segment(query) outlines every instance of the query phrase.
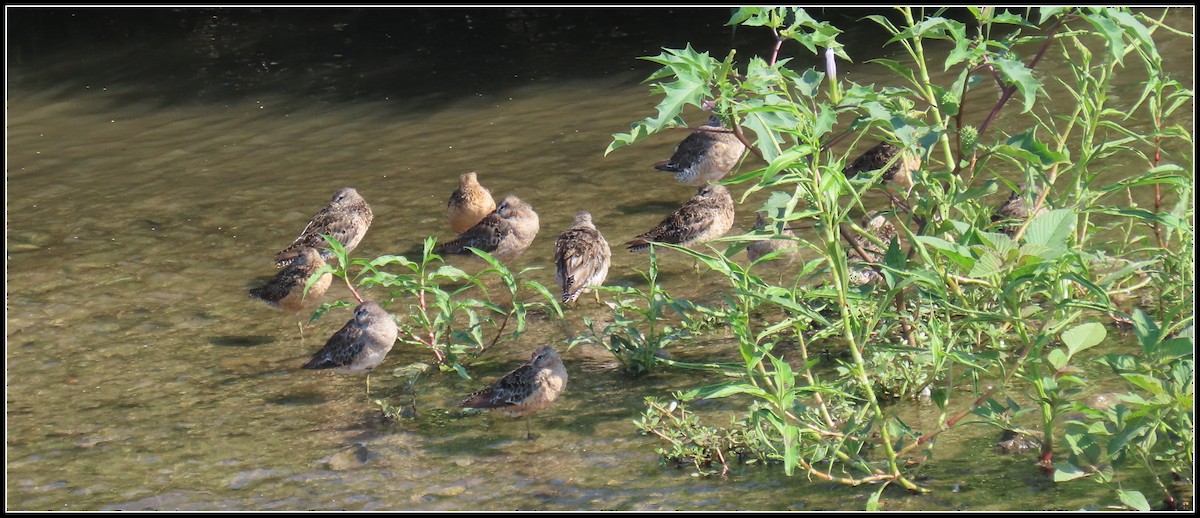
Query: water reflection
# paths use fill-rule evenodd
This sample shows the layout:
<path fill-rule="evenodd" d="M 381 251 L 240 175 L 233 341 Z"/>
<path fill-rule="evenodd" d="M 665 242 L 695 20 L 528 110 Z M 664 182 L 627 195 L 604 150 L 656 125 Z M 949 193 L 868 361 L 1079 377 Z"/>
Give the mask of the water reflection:
<path fill-rule="evenodd" d="M 450 374 L 427 374 L 415 387 L 377 375 L 372 394 L 395 404 L 416 399 L 419 419 L 387 424 L 363 393 L 362 380 L 297 369 L 349 316 L 349 308 L 335 308 L 318 321 L 271 311 L 245 295 L 250 280 L 273 274 L 272 258 L 337 187 L 355 186 L 375 209 L 375 221 L 356 256 L 409 252 L 426 236 L 449 237 L 442 211 L 461 171 L 475 170 L 497 198 L 512 192 L 533 204 L 542 219 L 542 234 L 513 266 L 540 266 L 530 278 L 553 287 L 553 236 L 570 226 L 576 210 L 587 209 L 610 242 L 624 241 L 656 223 L 695 192 L 650 167 L 668 156 L 680 135 L 662 135 L 603 156 L 610 135 L 652 111 L 655 101 L 640 83 L 654 67 L 634 59 L 689 42 L 723 56 L 728 49 L 727 11 L 680 19 L 667 10 L 599 11 L 587 22 L 536 12 L 457 10 L 298 10 L 298 15 L 267 8 L 234 22 L 220 15 L 176 17 L 162 11 L 133 33 L 93 47 L 83 33 L 62 49 L 45 40 L 18 40 L 20 57 L 8 71 L 8 494 L 11 509 L 121 510 L 346 509 L 861 509 L 868 492 L 749 469 L 728 479 L 699 480 L 659 464 L 656 439 L 638 436 L 630 423 L 642 410 L 641 396 L 696 386 L 706 381 L 693 371 L 632 380 L 619 376 L 609 353 L 585 346 L 564 354 L 572 383 L 554 407 L 538 416 L 539 441 L 522 441 L 522 424 L 502 417 L 447 411 L 479 384 Z M 495 379 L 540 343 L 558 343 L 582 331 L 579 316 L 608 319 L 605 308 L 583 304 L 568 322 L 535 322 L 521 343 L 504 343 L 472 369 L 479 379 Z M 693 274 L 690 260 L 664 256 L 662 281 L 680 297 L 700 297 L 724 287 L 722 279 Z M 988 479 L 947 466 L 929 482 L 941 496 L 962 479 L 973 495 L 1008 509 Z M 640 286 L 645 257 L 614 249 L 610 282 Z M 431 359 L 425 350 L 396 347 L 383 369 Z M 891 81 L 876 68 L 848 68 L 859 83 Z M 498 20 L 523 27 L 508 40 L 492 40 Z M 184 40 L 152 25 L 189 20 Z M 761 53 L 758 35 L 742 30 L 734 42 Z M 954 498 L 907 503 L 915 508 L 954 508 Z M 979 447 L 981 438 L 950 438 L 940 448 Z M 862 28 L 847 41 L 866 47 L 881 44 Z M 739 210 L 734 230 L 753 226 L 753 210 Z M 677 23 L 620 23 L 625 18 L 654 16 Z M 1014 491 L 1055 491 L 1023 480 Z M 450 31 L 427 16 L 460 18 Z M 344 286 L 334 284 L 328 297 L 351 298 Z M 730 353 L 716 345 L 682 354 Z M 704 410 L 724 421 L 719 401 Z M 1056 500 L 1069 509 L 1090 502 Z M 797 66 L 811 57 L 797 50 Z"/>

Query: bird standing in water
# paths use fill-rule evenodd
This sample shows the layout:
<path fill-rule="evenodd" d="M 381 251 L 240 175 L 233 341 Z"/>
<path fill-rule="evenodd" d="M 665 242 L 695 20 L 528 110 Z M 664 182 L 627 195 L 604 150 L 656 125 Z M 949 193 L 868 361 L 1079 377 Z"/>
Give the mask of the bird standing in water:
<path fill-rule="evenodd" d="M 471 394 L 459 406 L 466 408 L 495 409 L 511 417 L 521 418 L 541 411 L 550 406 L 565 389 L 568 377 L 564 364 L 556 351 L 550 345 L 542 345 L 533 351 L 530 362 L 522 365 L 499 379 L 491 386 Z M 528 419 L 526 420 L 527 438 L 533 439 Z"/>
<path fill-rule="evenodd" d="M 472 254 L 466 247 L 471 247 L 486 251 L 502 262 L 510 261 L 522 253 L 532 242 L 539 230 L 539 217 L 531 206 L 514 195 L 510 194 L 503 199 L 496 209 L 454 240 L 440 244 L 433 251 L 439 255 L 450 254 Z"/>
<path fill-rule="evenodd" d="M 322 275 L 305 291 L 308 281 L 312 274 L 327 264 L 316 249 L 308 246 L 299 249 L 296 257 L 263 286 L 249 289 L 250 297 L 263 301 L 273 307 L 294 312 L 319 299 L 325 294 L 332 281 L 332 275 L 329 271 Z"/>
<path fill-rule="evenodd" d="M 1031 204 L 1026 198 L 1036 200 L 1041 194 L 1040 188 L 1028 189 L 1023 182 L 1018 188 L 1018 191 L 1014 191 L 1005 202 L 996 208 L 991 218 L 993 223 L 1000 223 L 999 231 L 1013 237 L 1027 219 L 1041 215 L 1049 211 L 1044 204 L 1035 213 L 1031 214 L 1029 208 Z"/>
<path fill-rule="evenodd" d="M 392 316 L 384 308 L 374 301 L 365 301 L 357 306 L 353 317 L 327 341 L 323 348 L 312 356 L 301 368 L 308 369 L 331 369 L 335 372 L 345 374 L 367 373 L 366 389 L 369 394 L 369 375 L 371 370 L 379 365 L 392 348 L 398 336 L 398 327 Z"/>
<path fill-rule="evenodd" d="M 749 244 L 746 249 L 748 258 L 751 262 L 757 261 L 762 257 L 776 251 L 790 249 L 776 257 L 784 260 L 786 264 L 790 264 L 797 254 L 796 242 L 790 239 L 796 235 L 785 225 L 780 232 L 771 239 L 754 241 Z M 765 231 L 770 223 L 766 212 L 758 211 L 756 215 L 755 229 Z"/>
<path fill-rule="evenodd" d="M 630 252 L 646 251 L 653 242 L 674 244 L 685 246 L 702 243 L 722 236 L 732 227 L 734 216 L 734 203 L 728 190 L 722 185 L 709 184 L 700 188 L 698 192 L 683 205 L 653 228 L 626 243 Z"/>
<path fill-rule="evenodd" d="M 354 188 L 346 187 L 336 192 L 329 204 L 314 216 L 295 240 L 275 256 L 276 267 L 281 268 L 288 265 L 298 255 L 301 248 L 310 247 L 318 249 L 323 259 L 327 261 L 334 257 L 329 245 L 320 235 L 325 234 L 330 235 L 349 252 L 357 246 L 367 231 L 373 219 L 373 214 L 369 205 Z"/>
<path fill-rule="evenodd" d="M 593 291 L 599 303 L 599 292 L 588 287 L 602 285 L 607 276 L 611 259 L 611 251 L 610 246 L 592 222 L 591 214 L 587 211 L 580 211 L 576 214 L 573 227 L 560 233 L 556 241 L 554 259 L 556 267 L 556 279 L 562 289 L 562 302 L 567 303 L 574 302 L 584 291 Z"/>
<path fill-rule="evenodd" d="M 853 237 L 851 245 L 847 251 L 847 257 L 850 269 L 850 284 L 860 286 L 873 283 L 883 279 L 877 271 L 864 263 L 881 263 L 891 242 L 897 239 L 897 244 L 901 245 L 902 241 L 896 228 L 887 218 L 884 214 L 877 211 L 870 211 L 863 217 L 861 225 L 867 233 L 876 238 L 884 244 L 882 248 L 864 235 L 857 235 Z M 861 248 L 865 255 L 859 252 L 857 248 Z"/>
<path fill-rule="evenodd" d="M 452 232 L 459 235 L 471 228 L 496 209 L 496 205 L 488 189 L 484 188 L 478 181 L 476 171 L 462 173 L 459 178 L 459 185 L 449 198 L 447 205 L 447 219 Z"/>
<path fill-rule="evenodd" d="M 909 150 L 902 152 L 900 148 L 888 142 L 881 142 L 867 151 L 843 168 L 843 173 L 848 179 L 860 172 L 878 170 L 887 167 L 882 177 L 883 182 L 891 181 L 902 187 L 906 195 L 912 190 L 914 182 L 911 174 L 921 167 L 921 159 L 917 154 Z"/>
<path fill-rule="evenodd" d="M 737 136 L 725 127 L 717 115 L 713 114 L 707 123 L 692 133 L 677 145 L 670 159 L 656 163 L 654 167 L 661 171 L 675 173 L 676 180 L 695 186 L 700 186 L 706 183 L 719 180 L 730 172 L 745 151 L 745 146 Z"/>

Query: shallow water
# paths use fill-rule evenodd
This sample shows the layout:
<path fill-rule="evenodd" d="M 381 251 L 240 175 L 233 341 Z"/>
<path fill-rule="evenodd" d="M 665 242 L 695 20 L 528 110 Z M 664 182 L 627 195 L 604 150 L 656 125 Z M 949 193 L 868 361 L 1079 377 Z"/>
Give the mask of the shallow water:
<path fill-rule="evenodd" d="M 431 358 L 427 351 L 397 346 L 373 377 L 370 399 L 361 379 L 298 369 L 351 314 L 338 307 L 302 330 L 296 324 L 307 317 L 272 310 L 246 297 L 246 289 L 275 274 L 271 259 L 342 186 L 355 186 L 372 205 L 376 219 L 354 256 L 411 253 L 426 236 L 450 237 L 444 221 L 445 202 L 462 171 L 473 170 L 497 198 L 511 191 L 532 204 L 541 216 L 541 233 L 513 267 L 541 267 L 528 277 L 553 288 L 552 239 L 587 208 L 614 248 L 610 283 L 639 286 L 646 259 L 615 246 L 650 227 L 696 191 L 653 170 L 650 164 L 668 157 L 680 134 L 661 135 L 603 156 L 611 135 L 652 112 L 656 100 L 641 83 L 654 66 L 634 58 L 691 41 L 722 57 L 728 48 L 727 13 L 691 21 L 711 29 L 709 39 L 691 39 L 682 27 L 653 32 L 638 24 L 619 25 L 603 46 L 553 39 L 565 25 L 492 46 L 466 29 L 423 46 L 389 45 L 371 16 L 334 10 L 326 21 L 279 18 L 269 22 L 199 25 L 184 42 L 154 33 L 63 49 L 23 41 L 18 60 L 10 50 L 7 149 L 7 501 L 9 510 L 283 510 L 862 509 L 873 490 L 785 477 L 778 467 L 740 469 L 726 478 L 698 479 L 659 462 L 657 438 L 640 436 L 631 421 L 641 416 L 643 396 L 693 388 L 717 377 L 683 370 L 630 381 L 607 352 L 586 345 L 564 353 L 566 340 L 582 331 L 581 314 L 601 322 L 610 315 L 592 302 L 569 312 L 566 321 L 535 319 L 518 342 L 504 341 L 472 368 L 473 381 L 445 372 L 420 377 L 414 394 L 390 369 Z M 926 497 L 888 491 L 889 509 L 1073 509 L 1113 500 L 1095 484 L 1053 485 L 1020 458 L 989 456 L 931 464 Z M 571 376 L 565 396 L 531 422 L 537 441 L 524 441 L 524 423 L 497 415 L 458 412 L 457 401 L 524 361 L 538 343 L 557 343 Z M 678 297 L 701 297 L 725 285 L 714 273 L 696 277 L 688 260 L 663 256 L 661 282 Z M 942 460 L 991 446 L 993 432 L 980 428 L 947 435 L 938 442 Z M 400 404 L 414 396 L 418 418 L 384 422 L 372 398 Z M 683 356 L 706 358 L 730 352 L 720 339 L 689 344 Z M 848 66 L 845 73 L 859 83 L 891 81 L 879 68 Z M 719 426 L 727 420 L 722 401 L 698 405 Z M 739 208 L 735 231 L 752 225 L 754 197 Z M 752 35 L 739 32 L 739 54 L 765 52 Z M 902 409 L 933 423 L 933 410 Z M 326 298 L 351 298 L 337 283 Z M 1191 47 L 1167 51 L 1191 60 Z M 870 48 L 866 30 L 855 44 Z"/>

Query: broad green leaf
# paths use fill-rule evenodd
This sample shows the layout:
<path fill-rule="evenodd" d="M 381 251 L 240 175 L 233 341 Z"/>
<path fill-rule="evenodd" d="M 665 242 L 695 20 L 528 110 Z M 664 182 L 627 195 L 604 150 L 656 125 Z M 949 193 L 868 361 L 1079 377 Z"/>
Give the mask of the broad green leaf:
<path fill-rule="evenodd" d="M 1068 350 L 1070 357 L 1080 352 L 1098 344 L 1106 337 L 1106 329 L 1103 324 L 1096 322 L 1089 322 L 1077 326 L 1062 333 L 1061 337 Z"/>
<path fill-rule="evenodd" d="M 1141 492 L 1134 490 L 1117 489 L 1118 497 L 1123 504 L 1137 511 L 1151 511 L 1151 507 L 1145 497 Z"/>
<path fill-rule="evenodd" d="M 1054 209 L 1035 217 L 1030 223 L 1024 236 L 1026 244 L 1035 245 L 1041 245 L 1053 248 L 1063 247 L 1066 241 L 1073 234 L 1076 221 L 1076 213 L 1070 209 Z"/>
<path fill-rule="evenodd" d="M 1056 463 L 1053 478 L 1054 482 L 1064 482 L 1088 476 L 1087 473 L 1075 466 L 1067 463 Z"/>
<path fill-rule="evenodd" d="M 1005 57 L 996 57 L 991 61 L 1002 78 L 1013 85 L 1022 96 L 1024 101 L 1022 113 L 1026 113 L 1033 109 L 1038 89 L 1041 88 L 1041 82 L 1035 78 L 1031 70 L 1019 61 Z"/>

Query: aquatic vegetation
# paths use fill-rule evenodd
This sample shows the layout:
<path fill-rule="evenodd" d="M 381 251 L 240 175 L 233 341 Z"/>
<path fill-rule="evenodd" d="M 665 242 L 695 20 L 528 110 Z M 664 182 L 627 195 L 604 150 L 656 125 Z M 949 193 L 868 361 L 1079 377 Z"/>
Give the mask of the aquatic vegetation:
<path fill-rule="evenodd" d="M 968 9 L 972 24 L 900 7 L 899 19 L 869 15 L 911 59 L 906 63 L 884 57 L 869 62 L 895 72 L 899 85 L 860 85 L 836 75 L 836 60 L 851 60 L 837 39 L 841 31 L 797 8 L 741 7 L 728 24 L 772 32 L 777 42 L 768 55 L 739 62 L 733 50 L 722 60 L 686 47 L 643 58 L 663 66 L 647 79 L 652 93 L 663 95 L 654 115 L 632 123 L 629 133 L 615 133 L 606 154 L 675 126 L 694 108 L 719 117 L 763 166 L 748 158 L 720 184 L 746 186 L 738 204 L 757 194 L 768 196 L 761 208 L 781 224 L 810 225 L 814 232 L 796 234 L 795 245 L 813 259 L 777 285 L 730 260 L 750 236 L 731 236 L 706 243 L 711 253 L 667 245 L 730 279 L 725 307 L 707 309 L 729 325 L 739 343 L 742 368 L 716 367 L 735 379 L 679 392 L 673 404 L 651 399 L 638 427 L 669 442 L 664 458 L 692 463 L 701 474 L 726 473 L 730 439 L 741 426 L 758 431 L 751 449 L 793 473 L 849 484 L 880 484 L 866 507 L 880 510 L 879 496 L 889 484 L 924 493 L 907 458 L 931 458 L 939 436 L 973 422 L 1011 431 L 1019 420 L 1042 437 L 1037 463 L 1059 483 L 1087 477 L 1112 485 L 1122 507 L 1148 509 L 1149 498 L 1114 479 L 1115 468 L 1145 470 L 1170 508 L 1186 505 L 1163 480 L 1174 478 L 1192 486 L 1194 359 L 1191 344 L 1194 274 L 1193 251 L 1192 134 L 1176 121 L 1194 93 L 1164 73 L 1154 38 L 1192 37 L 1127 8 Z M 652 302 L 637 327 L 628 319 L 589 334 L 641 373 L 662 345 L 686 335 L 653 331 L 663 306 L 681 303 L 655 287 L 648 275 L 649 293 L 629 291 Z M 1105 322 L 1136 327 L 1141 355 L 1106 355 L 1100 360 L 1131 386 L 1110 410 L 1083 411 L 1089 382 L 1082 368 L 1106 337 Z M 896 195 L 882 180 L 889 164 L 848 177 L 843 173 L 858 142 L 880 141 L 916 155 L 906 190 Z M 899 239 L 880 243 L 864 267 L 846 259 L 871 234 L 854 222 L 882 196 L 890 206 Z M 734 397 L 746 402 L 743 425 L 717 431 L 678 411 L 688 401 Z M 991 222 L 998 195 L 1024 191 L 1030 186 L 1026 210 L 1000 230 Z M 889 406 L 899 398 L 925 398 L 938 408 L 933 419 L 906 423 Z M 824 58 L 824 69 L 802 67 L 800 59 L 780 58 L 784 44 Z M 1116 96 L 1117 74 L 1134 73 L 1134 63 L 1146 72 L 1136 89 Z M 944 62 L 927 62 L 923 46 L 932 42 L 954 45 Z M 810 351 L 816 341 L 841 351 L 832 370 Z M 1073 101 L 1073 113 L 1050 113 L 1040 101 L 1064 95 Z M 1043 63 L 1054 60 L 1062 69 L 1046 76 Z M 987 102 L 991 109 L 968 110 L 968 105 Z M 795 344 L 789 361 L 779 349 Z M 866 272 L 877 282 L 855 282 Z M 1004 131 L 994 126 L 1004 112 Z"/>

